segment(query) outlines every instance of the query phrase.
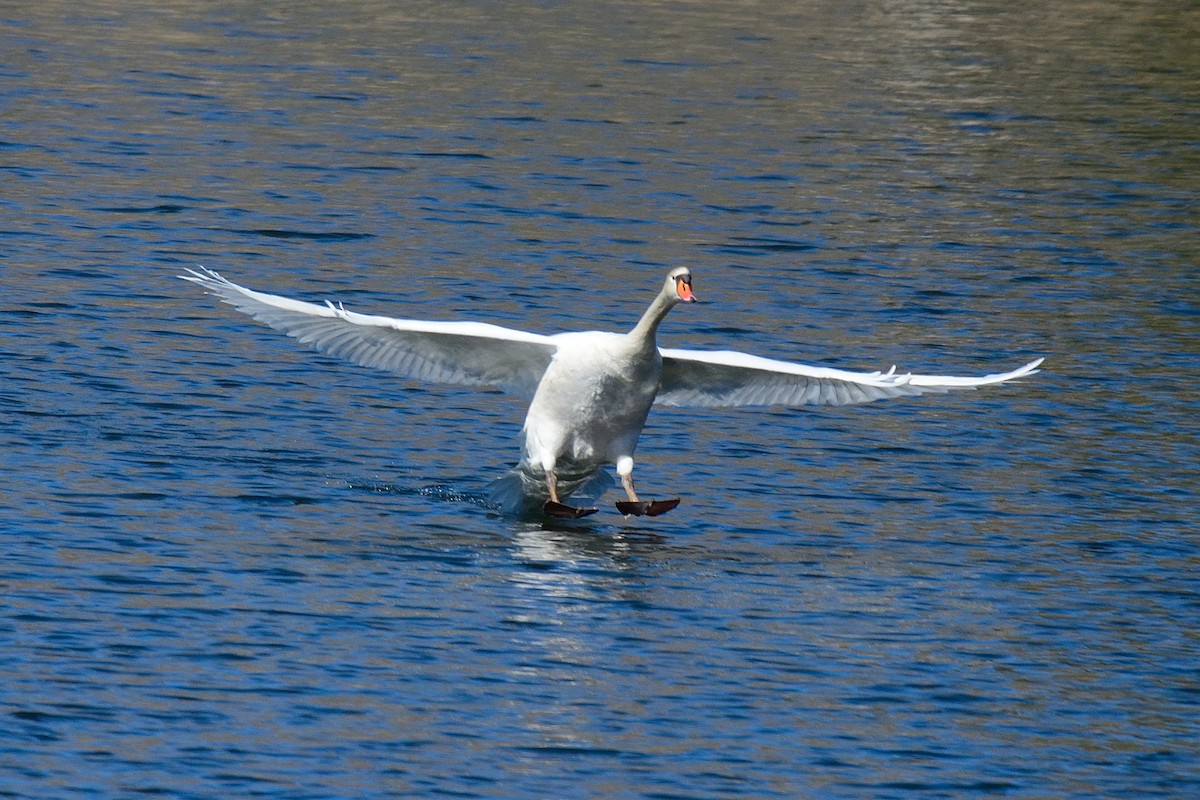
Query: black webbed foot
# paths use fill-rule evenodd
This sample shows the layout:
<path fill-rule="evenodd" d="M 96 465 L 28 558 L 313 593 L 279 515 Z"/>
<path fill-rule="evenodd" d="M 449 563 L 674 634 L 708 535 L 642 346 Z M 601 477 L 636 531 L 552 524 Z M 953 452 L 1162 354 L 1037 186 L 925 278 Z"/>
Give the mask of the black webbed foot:
<path fill-rule="evenodd" d="M 627 516 L 657 516 L 672 510 L 680 504 L 681 498 L 677 497 L 665 500 L 645 501 L 619 501 L 615 504 L 619 512 Z"/>
<path fill-rule="evenodd" d="M 570 506 L 554 501 L 546 501 L 543 507 L 543 513 L 550 517 L 570 519 L 576 519 L 588 516 L 597 512 L 599 508 L 582 508 Z"/>

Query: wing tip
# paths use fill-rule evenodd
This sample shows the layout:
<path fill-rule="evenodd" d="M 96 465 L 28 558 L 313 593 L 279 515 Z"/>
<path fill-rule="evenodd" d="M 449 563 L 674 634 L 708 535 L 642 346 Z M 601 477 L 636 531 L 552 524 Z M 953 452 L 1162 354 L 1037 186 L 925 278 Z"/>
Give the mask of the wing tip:
<path fill-rule="evenodd" d="M 1046 357 L 1039 357 L 1020 367 L 1009 374 L 1014 378 L 1024 377 L 1030 375 L 1036 374 L 1042 371 L 1039 367 L 1044 363 Z"/>
<path fill-rule="evenodd" d="M 222 286 L 233 285 L 232 282 L 225 278 L 217 272 L 200 264 L 197 264 L 198 270 L 187 267 L 183 268 L 188 275 L 181 274 L 176 276 L 177 278 L 195 283 L 207 289 L 212 290 Z"/>

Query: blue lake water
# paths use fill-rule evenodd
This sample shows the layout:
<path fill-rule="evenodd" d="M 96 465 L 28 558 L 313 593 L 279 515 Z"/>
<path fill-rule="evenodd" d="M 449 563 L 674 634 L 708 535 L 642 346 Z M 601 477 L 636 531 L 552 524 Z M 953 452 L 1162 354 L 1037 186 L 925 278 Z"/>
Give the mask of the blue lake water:
<path fill-rule="evenodd" d="M 1200 797 L 1200 525 L 1196 524 L 1200 331 L 1200 12 L 1190 3 L 607 3 L 50 3 L 0 8 L 0 763 L 0 797 L 537 798 Z M 480 320 L 542 332 L 631 326 L 671 266 L 689 265 L 705 304 L 676 309 L 660 332 L 664 346 L 725 349 L 846 368 L 981 375 L 1047 356 L 1042 375 L 982 392 L 834 409 L 655 410 L 639 448 L 639 488 L 684 499 L 669 516 L 627 522 L 610 507 L 578 524 L 506 519 L 477 501 L 484 486 L 516 460 L 522 404 L 495 392 L 423 385 L 329 360 L 249 320 L 173 276 L 198 263 L 258 289 L 404 318 Z"/>

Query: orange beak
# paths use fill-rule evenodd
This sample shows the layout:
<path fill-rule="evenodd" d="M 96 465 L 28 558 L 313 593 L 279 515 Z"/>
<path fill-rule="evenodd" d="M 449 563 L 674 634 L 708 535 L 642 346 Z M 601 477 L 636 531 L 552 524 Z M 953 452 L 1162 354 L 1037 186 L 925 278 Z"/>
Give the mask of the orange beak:
<path fill-rule="evenodd" d="M 690 279 L 684 275 L 676 279 L 677 296 L 684 302 L 697 302 L 698 300 L 692 290 Z"/>

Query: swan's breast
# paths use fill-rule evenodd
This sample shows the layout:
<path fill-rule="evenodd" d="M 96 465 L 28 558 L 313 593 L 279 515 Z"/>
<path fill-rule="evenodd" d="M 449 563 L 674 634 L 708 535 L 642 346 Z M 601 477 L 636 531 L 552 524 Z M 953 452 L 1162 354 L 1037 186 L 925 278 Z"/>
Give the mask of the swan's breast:
<path fill-rule="evenodd" d="M 635 348 L 627 335 L 598 332 L 564 334 L 555 338 L 558 348 L 538 390 L 538 394 L 545 394 L 547 399 L 558 397 L 575 405 L 577 413 L 591 411 L 606 416 L 618 416 L 629 405 L 640 407 L 643 402 L 652 402 L 661 378 L 662 362 L 657 350 L 646 352 Z"/>
<path fill-rule="evenodd" d="M 657 392 L 662 371 L 661 358 L 655 349 L 648 353 L 631 349 L 628 337 L 620 334 L 590 332 L 565 334 L 555 337 L 558 348 L 537 389 L 526 419 L 526 434 L 538 442 L 540 448 L 548 447 L 564 452 L 574 451 L 581 456 L 587 451 L 593 451 L 602 459 L 614 441 L 636 440 Z"/>

